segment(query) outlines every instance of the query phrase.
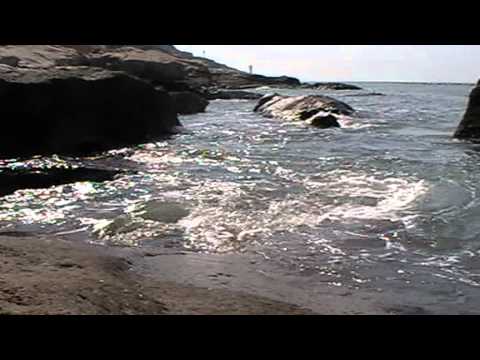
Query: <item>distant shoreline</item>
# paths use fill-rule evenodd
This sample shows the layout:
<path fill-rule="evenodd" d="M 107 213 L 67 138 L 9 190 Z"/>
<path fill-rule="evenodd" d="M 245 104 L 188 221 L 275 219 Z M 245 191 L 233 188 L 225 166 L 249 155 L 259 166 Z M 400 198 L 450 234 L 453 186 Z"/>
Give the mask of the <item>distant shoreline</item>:
<path fill-rule="evenodd" d="M 355 84 L 369 84 L 373 83 L 378 84 L 390 84 L 421 85 L 446 85 L 461 86 L 465 85 L 470 86 L 475 86 L 475 83 L 470 83 L 448 82 L 423 82 L 403 81 L 329 81 L 324 83 L 335 83 L 340 82 L 338 83 Z M 307 81 L 304 83 L 314 83 L 317 81 Z"/>

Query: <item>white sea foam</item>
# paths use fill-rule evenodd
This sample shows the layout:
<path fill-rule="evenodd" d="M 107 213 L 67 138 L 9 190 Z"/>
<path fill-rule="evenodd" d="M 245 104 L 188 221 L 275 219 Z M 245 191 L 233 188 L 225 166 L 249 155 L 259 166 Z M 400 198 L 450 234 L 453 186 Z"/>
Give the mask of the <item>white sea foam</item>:
<path fill-rule="evenodd" d="M 312 180 L 295 174 L 290 170 L 278 167 L 274 174 L 276 177 L 298 183 L 302 183 L 305 189 L 304 194 L 292 196 L 287 193 L 280 199 L 267 199 L 255 196 L 257 189 L 254 184 L 252 188 L 235 183 L 208 181 L 190 189 L 183 195 L 191 200 L 197 199 L 197 203 L 190 215 L 178 224 L 184 228 L 187 239 L 191 246 L 214 251 L 228 251 L 242 246 L 245 241 L 262 241 L 278 232 L 299 232 L 304 227 L 313 229 L 320 228 L 325 220 L 343 222 L 356 219 L 400 221 L 405 217 L 410 224 L 414 221 L 412 215 L 404 213 L 428 187 L 423 181 L 416 181 L 399 178 L 380 179 L 370 176 L 349 172 L 334 171 L 323 175 L 323 179 Z M 353 200 L 367 196 L 371 203 L 363 204 Z M 336 203 L 335 197 L 343 199 Z"/>

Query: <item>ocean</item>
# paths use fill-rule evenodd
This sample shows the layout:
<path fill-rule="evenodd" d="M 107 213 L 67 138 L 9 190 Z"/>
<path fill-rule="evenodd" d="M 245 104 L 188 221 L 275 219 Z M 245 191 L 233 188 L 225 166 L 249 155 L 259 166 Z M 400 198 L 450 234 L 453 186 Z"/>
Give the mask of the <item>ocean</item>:
<path fill-rule="evenodd" d="M 269 290 L 269 280 L 249 286 L 248 279 L 226 280 L 217 286 L 228 286 L 281 298 L 316 309 L 322 293 L 329 292 L 361 301 L 408 307 L 409 312 L 474 313 L 480 310 L 480 228 L 479 166 L 480 146 L 456 140 L 452 136 L 465 110 L 472 84 L 355 83 L 366 90 L 356 91 L 336 91 L 257 89 L 260 93 L 277 92 L 284 95 L 326 94 L 349 104 L 357 111 L 354 117 L 341 117 L 341 129 L 315 129 L 299 123 L 288 123 L 262 117 L 252 111 L 257 101 L 235 100 L 213 100 L 205 113 L 180 117 L 187 132 L 167 140 L 114 151 L 106 155 L 124 154 L 138 172 L 103 183 L 85 182 L 37 190 L 20 190 L 0 200 L 0 232 L 10 231 L 68 235 L 103 246 L 132 247 L 169 251 L 222 262 L 225 274 L 233 260 L 248 264 L 250 271 L 284 284 Z M 11 160 L 8 166 L 19 167 L 32 163 L 48 166 L 68 163 L 71 159 L 49 157 L 23 162 Z M 192 271 L 201 272 L 201 266 Z"/>

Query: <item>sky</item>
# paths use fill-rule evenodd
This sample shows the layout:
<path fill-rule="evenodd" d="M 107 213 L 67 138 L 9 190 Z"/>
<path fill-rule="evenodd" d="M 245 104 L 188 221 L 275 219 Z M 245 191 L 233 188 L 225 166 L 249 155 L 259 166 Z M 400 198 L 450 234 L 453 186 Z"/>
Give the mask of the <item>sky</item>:
<path fill-rule="evenodd" d="M 391 81 L 424 82 L 454 82 L 475 83 L 480 77 L 480 45 L 176 45 L 178 49 L 191 52 L 198 56 L 204 56 L 224 64 L 246 71 L 252 64 L 254 73 L 271 76 L 286 75 L 296 77 L 303 81 Z"/>

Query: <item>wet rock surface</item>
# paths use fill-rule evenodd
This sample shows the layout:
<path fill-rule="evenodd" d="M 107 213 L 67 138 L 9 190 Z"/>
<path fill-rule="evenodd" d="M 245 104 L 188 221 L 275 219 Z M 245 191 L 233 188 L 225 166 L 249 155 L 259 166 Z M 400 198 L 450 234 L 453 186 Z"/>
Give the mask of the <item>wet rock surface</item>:
<path fill-rule="evenodd" d="M 129 273 L 130 264 L 127 259 L 109 256 L 102 248 L 85 245 L 68 243 L 59 239 L 23 237 L 10 237 L 0 236 L 0 314 L 7 315 L 58 314 L 69 315 L 82 314 L 86 315 L 133 314 L 162 314 L 166 312 L 165 306 L 160 302 L 143 294 L 144 289 L 137 279 Z"/>
<path fill-rule="evenodd" d="M 137 270 L 141 266 L 143 254 L 134 250 L 127 251 L 71 242 L 57 237 L 26 236 L 0 236 L 0 315 L 141 315 L 184 314 L 311 314 L 312 312 L 293 305 L 252 295 L 248 295 L 223 289 L 208 289 L 185 284 L 179 284 L 166 280 L 158 280 L 153 277 L 141 274 Z"/>

